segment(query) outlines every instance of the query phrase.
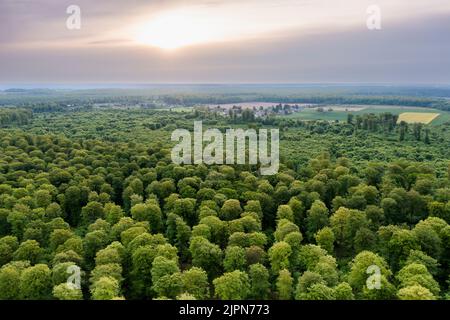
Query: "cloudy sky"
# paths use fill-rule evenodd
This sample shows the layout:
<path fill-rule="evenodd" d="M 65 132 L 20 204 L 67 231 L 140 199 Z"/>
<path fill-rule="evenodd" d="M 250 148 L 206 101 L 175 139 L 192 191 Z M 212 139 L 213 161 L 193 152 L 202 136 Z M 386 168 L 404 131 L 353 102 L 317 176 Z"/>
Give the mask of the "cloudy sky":
<path fill-rule="evenodd" d="M 117 83 L 393 83 L 450 84 L 450 0 L 95 0 L 0 0 L 0 84 Z M 70 5 L 77 5 L 81 10 L 81 29 L 68 30 L 66 23 L 70 15 L 66 11 Z M 367 22 L 374 12 L 366 9 L 375 4 L 381 11 L 381 30 L 368 30 Z"/>

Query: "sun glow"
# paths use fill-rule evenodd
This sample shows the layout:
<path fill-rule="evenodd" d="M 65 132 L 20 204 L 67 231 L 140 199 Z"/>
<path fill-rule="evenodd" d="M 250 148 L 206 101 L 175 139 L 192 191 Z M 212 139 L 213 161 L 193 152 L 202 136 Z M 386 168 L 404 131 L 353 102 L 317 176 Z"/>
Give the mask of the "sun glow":
<path fill-rule="evenodd" d="M 254 2 L 248 3 L 233 3 L 225 3 L 215 6 L 208 6 L 194 5 L 162 12 L 153 16 L 141 17 L 129 30 L 128 34 L 130 34 L 135 43 L 167 49 L 174 49 L 199 44 L 250 39 L 298 24 L 292 17 L 280 21 L 272 8 L 255 7 Z"/>
<path fill-rule="evenodd" d="M 203 14 L 190 11 L 183 11 L 179 10 L 163 14 L 154 18 L 147 22 L 141 23 L 136 26 L 133 33 L 135 42 L 144 45 L 154 46 L 164 49 L 175 49 L 191 45 L 208 42 L 218 41 L 224 37 L 226 29 L 220 25 L 220 21 L 214 20 Z"/>
<path fill-rule="evenodd" d="M 164 11 L 158 10 L 151 14 L 135 17 L 132 24 L 125 27 L 125 37 L 136 44 L 172 50 L 188 46 L 218 42 L 237 41 L 278 37 L 282 37 L 291 32 L 298 34 L 305 34 L 309 32 L 326 32 L 330 30 L 344 30 L 357 26 L 365 29 L 367 2 L 359 0 L 345 0 L 346 4 L 352 3 L 352 5 L 342 6 L 341 1 L 319 0 L 310 1 L 290 0 L 280 0 L 275 3 L 269 0 L 258 0 L 234 1 L 228 0 L 226 1 L 202 2 L 202 4 L 187 4 L 181 7 L 173 7 Z M 386 20 L 404 10 L 403 6 L 390 0 L 379 0 L 383 5 L 383 19 Z"/>

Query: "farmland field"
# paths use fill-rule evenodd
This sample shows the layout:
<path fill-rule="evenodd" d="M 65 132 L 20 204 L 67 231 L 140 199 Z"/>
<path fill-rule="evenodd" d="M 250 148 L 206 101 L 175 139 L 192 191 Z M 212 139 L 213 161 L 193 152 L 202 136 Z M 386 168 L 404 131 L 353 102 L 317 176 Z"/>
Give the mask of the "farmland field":
<path fill-rule="evenodd" d="M 399 115 L 404 113 L 427 114 L 426 118 L 428 119 L 428 114 L 434 115 L 438 113 L 441 114 L 437 117 L 433 117 L 429 123 L 433 125 L 438 125 L 450 121 L 450 112 L 427 108 L 418 107 L 396 106 L 381 106 L 383 105 L 358 106 L 357 111 L 350 111 L 354 110 L 349 107 L 347 111 L 342 110 L 343 106 L 327 105 L 322 107 L 324 111 L 320 112 L 315 108 L 309 108 L 302 111 L 285 116 L 284 117 L 306 120 L 346 121 L 348 112 L 355 115 L 361 115 L 371 113 L 378 114 L 387 112 Z M 331 109 L 333 111 L 327 111 Z"/>
<path fill-rule="evenodd" d="M 404 121 L 408 123 L 421 123 L 428 124 L 432 122 L 435 119 L 441 115 L 438 113 L 419 113 L 407 112 L 399 115 L 398 122 Z"/>

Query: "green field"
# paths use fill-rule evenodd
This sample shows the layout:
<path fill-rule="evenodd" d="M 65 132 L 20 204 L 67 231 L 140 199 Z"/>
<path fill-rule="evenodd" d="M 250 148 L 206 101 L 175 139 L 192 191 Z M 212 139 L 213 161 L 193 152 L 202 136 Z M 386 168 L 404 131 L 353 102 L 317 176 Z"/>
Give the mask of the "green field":
<path fill-rule="evenodd" d="M 440 115 L 433 120 L 430 124 L 437 125 L 450 121 L 450 112 L 428 108 L 415 107 L 383 106 L 370 106 L 358 111 L 348 111 L 342 110 L 326 111 L 330 108 L 332 109 L 341 106 L 323 106 L 324 112 L 319 112 L 315 109 L 308 109 L 282 117 L 286 117 L 299 119 L 310 120 L 346 121 L 348 112 L 356 115 L 360 115 L 370 113 L 378 114 L 380 113 L 389 112 L 393 114 L 399 114 L 407 112 L 422 113 L 440 113 Z"/>

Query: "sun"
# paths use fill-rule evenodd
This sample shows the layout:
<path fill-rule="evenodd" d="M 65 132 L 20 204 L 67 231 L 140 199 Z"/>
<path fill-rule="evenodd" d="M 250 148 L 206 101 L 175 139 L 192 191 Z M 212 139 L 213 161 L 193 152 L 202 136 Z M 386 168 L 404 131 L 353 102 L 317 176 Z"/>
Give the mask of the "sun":
<path fill-rule="evenodd" d="M 132 32 L 134 41 L 138 44 L 152 46 L 172 50 L 191 45 L 213 41 L 217 40 L 221 33 L 220 29 L 214 28 L 214 22 L 210 20 L 207 16 L 191 11 L 186 11 L 180 10 L 166 13 L 141 23 L 137 24 Z"/>

